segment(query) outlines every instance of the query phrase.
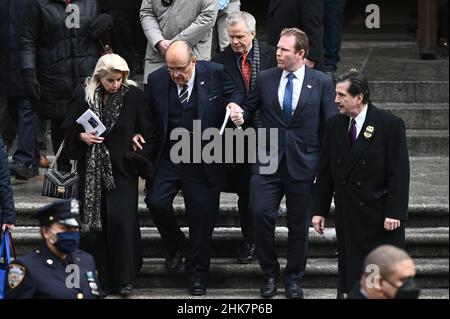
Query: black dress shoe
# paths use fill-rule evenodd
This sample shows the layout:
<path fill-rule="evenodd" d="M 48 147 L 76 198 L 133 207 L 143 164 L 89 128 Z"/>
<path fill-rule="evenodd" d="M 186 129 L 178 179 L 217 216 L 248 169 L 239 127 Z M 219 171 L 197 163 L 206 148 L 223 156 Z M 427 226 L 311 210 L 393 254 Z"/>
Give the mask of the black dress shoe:
<path fill-rule="evenodd" d="M 173 251 L 169 251 L 166 256 L 165 263 L 165 270 L 169 272 L 177 272 L 180 268 L 182 264 L 182 251 L 178 249 Z"/>
<path fill-rule="evenodd" d="M 237 261 L 241 264 L 248 264 L 254 262 L 256 259 L 256 248 L 255 244 L 244 244 L 244 245 L 242 248 L 241 253 L 238 257 Z"/>
<path fill-rule="evenodd" d="M 303 299 L 304 297 L 303 292 L 298 283 L 294 282 L 290 282 L 285 285 L 285 290 L 286 298 L 289 299 Z"/>
<path fill-rule="evenodd" d="M 270 277 L 266 279 L 265 279 L 264 283 L 260 290 L 262 298 L 270 298 L 276 295 L 277 291 L 277 282 L 275 278 L 271 277 Z"/>
<path fill-rule="evenodd" d="M 194 278 L 189 280 L 189 288 L 188 286 L 189 294 L 192 295 L 199 296 L 207 294 L 206 293 L 206 288 L 202 280 L 198 278 Z"/>
<path fill-rule="evenodd" d="M 336 297 L 336 299 L 347 299 L 348 296 L 347 293 L 342 292 L 338 291 Z"/>
<path fill-rule="evenodd" d="M 124 297 L 127 297 L 131 295 L 133 289 L 133 285 L 129 284 L 127 285 L 115 288 L 111 288 L 110 291 L 111 294 L 116 294 L 120 295 Z"/>
<path fill-rule="evenodd" d="M 119 294 L 124 297 L 128 297 L 127 296 L 131 295 L 133 288 L 134 287 L 130 284 L 127 285 L 119 288 Z"/>

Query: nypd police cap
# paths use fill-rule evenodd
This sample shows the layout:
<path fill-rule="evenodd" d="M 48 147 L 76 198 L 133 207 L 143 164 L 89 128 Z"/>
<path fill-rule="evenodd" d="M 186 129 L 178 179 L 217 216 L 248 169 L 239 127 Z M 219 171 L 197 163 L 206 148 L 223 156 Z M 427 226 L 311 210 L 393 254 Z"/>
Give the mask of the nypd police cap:
<path fill-rule="evenodd" d="M 68 226 L 75 227 L 81 227 L 78 221 L 79 215 L 79 204 L 78 200 L 74 199 L 68 200 L 61 200 L 45 206 L 37 210 L 33 217 L 34 218 L 39 220 L 40 226 L 48 226 L 55 222 Z"/>

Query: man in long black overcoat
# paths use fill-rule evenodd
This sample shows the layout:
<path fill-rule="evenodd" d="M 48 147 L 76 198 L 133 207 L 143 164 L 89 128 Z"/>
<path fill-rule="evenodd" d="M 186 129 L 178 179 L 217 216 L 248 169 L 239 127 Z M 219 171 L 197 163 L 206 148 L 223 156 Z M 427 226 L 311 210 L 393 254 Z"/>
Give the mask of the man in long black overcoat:
<path fill-rule="evenodd" d="M 377 108 L 369 101 L 370 91 L 366 80 L 360 73 L 350 72 L 339 77 L 336 87 L 336 100 L 340 113 L 328 120 L 324 135 L 315 190 L 315 199 L 312 222 L 315 230 L 322 235 L 325 227 L 325 219 L 329 213 L 331 201 L 334 193 L 335 211 L 335 224 L 338 248 L 339 282 L 339 290 L 343 293 L 350 291 L 360 278 L 364 259 L 368 253 L 379 245 L 388 244 L 403 248 L 405 239 L 405 222 L 407 218 L 410 169 L 404 122 L 400 118 Z"/>

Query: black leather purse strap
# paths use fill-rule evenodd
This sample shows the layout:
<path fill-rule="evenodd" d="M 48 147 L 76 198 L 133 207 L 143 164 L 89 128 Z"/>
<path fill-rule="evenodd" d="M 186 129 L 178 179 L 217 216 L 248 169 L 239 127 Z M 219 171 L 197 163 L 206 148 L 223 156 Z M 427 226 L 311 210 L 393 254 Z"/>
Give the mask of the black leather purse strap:
<path fill-rule="evenodd" d="M 54 159 L 49 168 L 50 169 L 55 169 L 57 172 L 57 161 L 61 153 L 61 152 L 65 145 L 65 140 L 63 140 L 56 154 Z M 70 160 L 71 164 L 71 173 L 77 173 L 77 160 Z"/>

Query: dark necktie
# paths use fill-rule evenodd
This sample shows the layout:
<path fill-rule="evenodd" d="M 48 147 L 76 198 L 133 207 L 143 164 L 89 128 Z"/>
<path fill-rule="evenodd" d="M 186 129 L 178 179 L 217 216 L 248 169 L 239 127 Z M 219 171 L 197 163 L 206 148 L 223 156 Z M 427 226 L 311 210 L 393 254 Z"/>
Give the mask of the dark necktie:
<path fill-rule="evenodd" d="M 184 85 L 182 88 L 182 89 L 179 94 L 179 100 L 183 107 L 186 107 L 188 101 L 189 93 L 188 89 L 188 85 Z"/>
<path fill-rule="evenodd" d="M 352 147 L 355 142 L 357 137 L 357 131 L 355 118 L 351 120 L 351 125 L 349 130 L 349 134 L 350 144 Z"/>
<path fill-rule="evenodd" d="M 249 52 L 247 52 L 242 55 L 242 63 L 241 65 L 242 73 L 246 88 L 246 89 L 248 93 L 250 85 L 251 69 L 251 65 L 248 60 L 247 58 Z"/>
<path fill-rule="evenodd" d="M 287 75 L 288 80 L 286 84 L 285 89 L 283 101 L 283 113 L 286 121 L 288 122 L 291 120 L 292 116 L 292 108 L 293 88 L 293 81 L 292 81 L 295 76 L 292 72 Z"/>

